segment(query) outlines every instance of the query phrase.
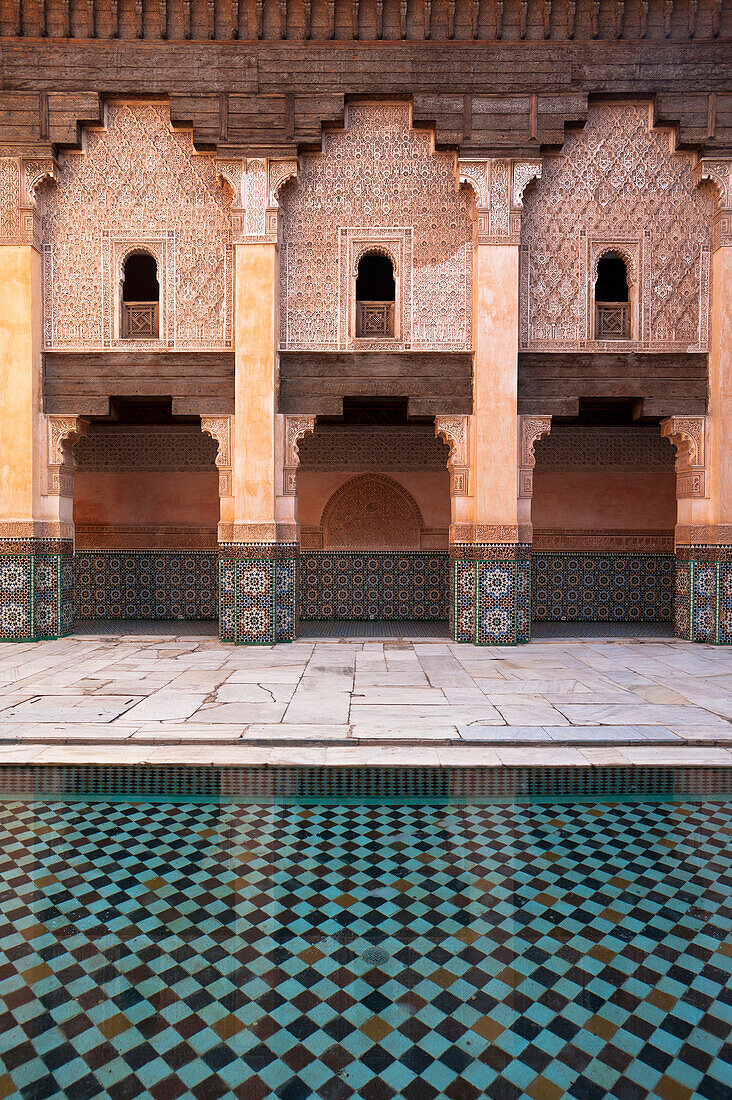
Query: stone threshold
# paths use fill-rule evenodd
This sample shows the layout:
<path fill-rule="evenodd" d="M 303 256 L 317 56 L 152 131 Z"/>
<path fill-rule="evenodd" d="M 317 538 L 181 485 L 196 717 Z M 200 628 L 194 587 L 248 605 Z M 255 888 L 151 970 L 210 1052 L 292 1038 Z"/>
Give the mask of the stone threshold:
<path fill-rule="evenodd" d="M 68 742 L 17 742 L 0 746 L 0 766 L 69 764 L 78 765 L 146 765 L 275 766 L 472 767 L 542 767 L 565 766 L 585 768 L 615 766 L 732 767 L 732 749 L 721 745 L 680 743 L 666 744 L 561 744 L 542 745 L 439 743 L 428 744 L 331 742 L 323 744 L 284 742 L 276 744 L 178 742 L 174 741 L 147 743 L 128 739 L 124 742 L 88 743 Z"/>

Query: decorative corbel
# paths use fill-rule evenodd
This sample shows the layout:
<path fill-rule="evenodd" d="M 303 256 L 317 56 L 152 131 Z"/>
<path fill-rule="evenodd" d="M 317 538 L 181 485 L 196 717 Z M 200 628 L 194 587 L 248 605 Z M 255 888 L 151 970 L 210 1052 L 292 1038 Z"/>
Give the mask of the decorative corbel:
<path fill-rule="evenodd" d="M 47 415 L 46 449 L 47 451 L 45 496 L 73 497 L 74 487 L 74 472 L 76 464 L 73 450 L 75 445 L 88 431 L 88 421 L 73 415 Z"/>
<path fill-rule="evenodd" d="M 448 39 L 454 39 L 454 28 L 455 12 L 456 0 L 448 0 L 448 22 L 447 35 Z"/>
<path fill-rule="evenodd" d="M 218 470 L 219 486 L 219 497 L 233 497 L 232 458 L 232 416 L 201 416 L 201 430 L 217 442 L 218 446 L 215 462 Z"/>
<path fill-rule="evenodd" d="M 297 490 L 297 471 L 300 463 L 299 450 L 299 443 L 305 436 L 313 433 L 315 429 L 316 419 L 315 415 L 294 415 L 285 417 L 285 460 L 283 470 L 283 494 L 288 495 L 295 495 Z"/>
<path fill-rule="evenodd" d="M 443 440 L 449 447 L 449 455 L 447 465 L 450 475 L 450 491 L 452 496 L 469 496 L 469 416 L 444 416 L 435 418 L 435 436 Z"/>
<path fill-rule="evenodd" d="M 504 0 L 496 0 L 496 26 L 495 24 L 496 37 L 498 40 L 502 40 L 503 28 L 504 4 Z"/>
<path fill-rule="evenodd" d="M 377 39 L 381 41 L 383 34 L 383 0 L 376 0 L 376 13 L 377 35 Z"/>
<path fill-rule="evenodd" d="M 671 33 L 671 24 L 673 12 L 673 0 L 664 0 L 664 33 L 666 38 L 669 38 Z"/>
<path fill-rule="evenodd" d="M 535 445 L 538 440 L 550 434 L 552 417 L 548 415 L 525 416 L 521 415 L 519 419 L 518 493 L 519 499 L 530 499 L 533 495 L 533 473 L 535 465 Z"/>
<path fill-rule="evenodd" d="M 471 14 L 471 28 L 473 40 L 477 40 L 479 35 L 480 15 L 480 0 L 473 0 Z"/>
<path fill-rule="evenodd" d="M 567 36 L 569 39 L 573 39 L 575 34 L 576 12 L 576 0 L 568 0 L 567 9 Z"/>
<path fill-rule="evenodd" d="M 625 7 L 625 0 L 616 0 L 615 5 L 615 36 L 618 40 L 622 37 L 624 21 Z"/>
<path fill-rule="evenodd" d="M 524 39 L 526 35 L 528 0 L 519 0 L 519 35 L 520 39 Z"/>
<path fill-rule="evenodd" d="M 432 0 L 424 0 L 424 11 L 423 34 L 424 40 L 429 40 L 431 37 L 431 26 L 432 4 Z"/>
<path fill-rule="evenodd" d="M 552 0 L 544 0 L 543 11 L 543 31 L 545 39 L 549 39 L 551 34 Z"/>
<path fill-rule="evenodd" d="M 688 498 L 702 498 L 707 495 L 706 489 L 705 452 L 706 416 L 673 416 L 661 421 L 661 434 L 670 440 L 676 451 L 677 499 Z"/>

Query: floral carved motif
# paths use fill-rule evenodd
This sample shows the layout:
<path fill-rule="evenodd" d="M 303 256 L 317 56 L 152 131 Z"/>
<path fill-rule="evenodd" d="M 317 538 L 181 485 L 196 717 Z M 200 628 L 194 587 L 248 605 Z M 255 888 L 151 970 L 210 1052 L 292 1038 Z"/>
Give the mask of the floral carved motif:
<path fill-rule="evenodd" d="M 283 471 L 283 490 L 286 495 L 295 495 L 297 490 L 297 470 L 300 462 L 299 447 L 300 441 L 308 435 L 312 435 L 315 429 L 316 418 L 312 415 L 294 415 L 285 417 L 285 461 Z"/>
<path fill-rule="evenodd" d="M 533 472 L 535 465 L 535 445 L 538 440 L 549 435 L 551 428 L 551 416 L 544 415 L 540 416 L 519 416 L 519 451 L 518 492 L 519 498 L 531 498 L 533 494 Z"/>
<path fill-rule="evenodd" d="M 223 190 L 216 175 L 229 179 L 213 156 L 196 152 L 191 131 L 171 128 L 169 107 L 150 103 L 112 103 L 105 110 L 105 127 L 85 132 L 82 153 L 61 153 L 57 186 L 45 196 L 42 224 L 44 259 L 44 338 L 46 347 L 82 349 L 122 346 L 115 322 L 124 257 L 137 246 L 151 250 L 164 267 L 159 272 L 162 326 L 159 341 L 150 342 L 153 348 L 165 344 L 181 349 L 218 348 L 231 346 L 233 273 L 231 208 L 233 198 Z"/>
<path fill-rule="evenodd" d="M 445 416 L 435 418 L 435 435 L 443 440 L 449 447 L 448 468 L 450 475 L 452 496 L 469 496 L 469 418 L 465 416 Z"/>
<path fill-rule="evenodd" d="M 522 348 L 617 350 L 617 342 L 592 341 L 593 266 L 602 250 L 623 246 L 637 267 L 634 290 L 636 316 L 635 331 L 624 347 L 707 351 L 708 335 L 710 247 L 713 206 L 710 194 L 695 187 L 692 155 L 671 150 L 668 131 L 651 129 L 649 107 L 637 103 L 592 104 L 584 130 L 568 134 L 560 155 L 544 157 L 541 181 L 525 194 L 522 230 L 520 304 Z"/>
<path fill-rule="evenodd" d="M 703 157 L 695 167 L 694 178 L 697 185 L 711 181 L 716 191 L 716 208 L 712 233 L 712 250 L 725 246 L 732 246 L 732 159 L 722 160 L 713 160 Z"/>
<path fill-rule="evenodd" d="M 219 497 L 229 497 L 233 495 L 231 435 L 232 437 L 232 416 L 202 416 L 201 421 L 201 431 L 208 435 L 218 443 L 218 449 L 214 460 L 219 472 Z"/>
<path fill-rule="evenodd" d="M 334 493 L 324 508 L 321 523 L 324 549 L 401 550 L 419 549 L 421 532 L 424 526 L 420 510 L 413 498 L 401 485 L 387 477 L 368 474 L 350 479 Z"/>
<path fill-rule="evenodd" d="M 673 416 L 661 421 L 661 434 L 670 440 L 676 451 L 677 498 L 706 497 L 705 456 L 706 416 Z"/>
<path fill-rule="evenodd" d="M 47 448 L 46 482 L 45 495 L 73 497 L 73 493 L 75 461 L 73 451 L 74 446 L 88 431 L 88 422 L 74 415 L 47 415 L 47 430 L 46 440 Z"/>
<path fill-rule="evenodd" d="M 352 279 L 353 246 L 369 243 L 395 248 L 399 254 L 402 314 L 398 340 L 389 345 L 424 350 L 470 350 L 472 343 L 472 197 L 456 189 L 455 157 L 435 150 L 431 133 L 412 129 L 408 104 L 349 104 L 344 130 L 324 133 L 322 153 L 301 155 L 296 185 L 282 190 L 281 317 L 280 343 L 282 348 L 332 350 L 348 346 L 349 328 L 342 318 Z"/>

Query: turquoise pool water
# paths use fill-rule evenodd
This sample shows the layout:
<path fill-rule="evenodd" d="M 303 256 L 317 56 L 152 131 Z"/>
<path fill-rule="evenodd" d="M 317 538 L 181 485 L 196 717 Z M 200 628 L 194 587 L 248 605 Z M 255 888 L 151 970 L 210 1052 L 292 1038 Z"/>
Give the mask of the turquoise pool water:
<path fill-rule="evenodd" d="M 727 777 L 722 771 L 614 770 L 595 780 L 567 772 L 435 773 L 272 770 L 5 769 L 0 775 L 0 996 L 2 1003 L 0 1098 L 180 1097 L 303 1100 L 474 1098 L 556 1100 L 729 1098 L 730 1088 L 732 817 Z"/>

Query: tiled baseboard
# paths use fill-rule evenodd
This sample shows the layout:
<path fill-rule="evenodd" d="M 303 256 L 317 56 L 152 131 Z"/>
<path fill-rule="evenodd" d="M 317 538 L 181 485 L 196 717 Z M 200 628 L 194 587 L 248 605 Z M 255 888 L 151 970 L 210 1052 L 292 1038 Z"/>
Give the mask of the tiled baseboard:
<path fill-rule="evenodd" d="M 671 554 L 605 552 L 544 552 L 532 554 L 532 609 L 534 621 L 577 621 L 614 622 L 670 621 L 673 617 L 675 557 Z"/>
<path fill-rule="evenodd" d="M 439 620 L 448 618 L 448 551 L 363 552 L 355 551 L 308 551 L 302 553 L 300 560 L 300 617 L 309 620 Z"/>
<path fill-rule="evenodd" d="M 208 550 L 124 550 L 76 551 L 74 558 L 74 616 L 78 620 L 145 619 L 168 619 L 214 620 L 218 618 L 218 552 Z"/>

